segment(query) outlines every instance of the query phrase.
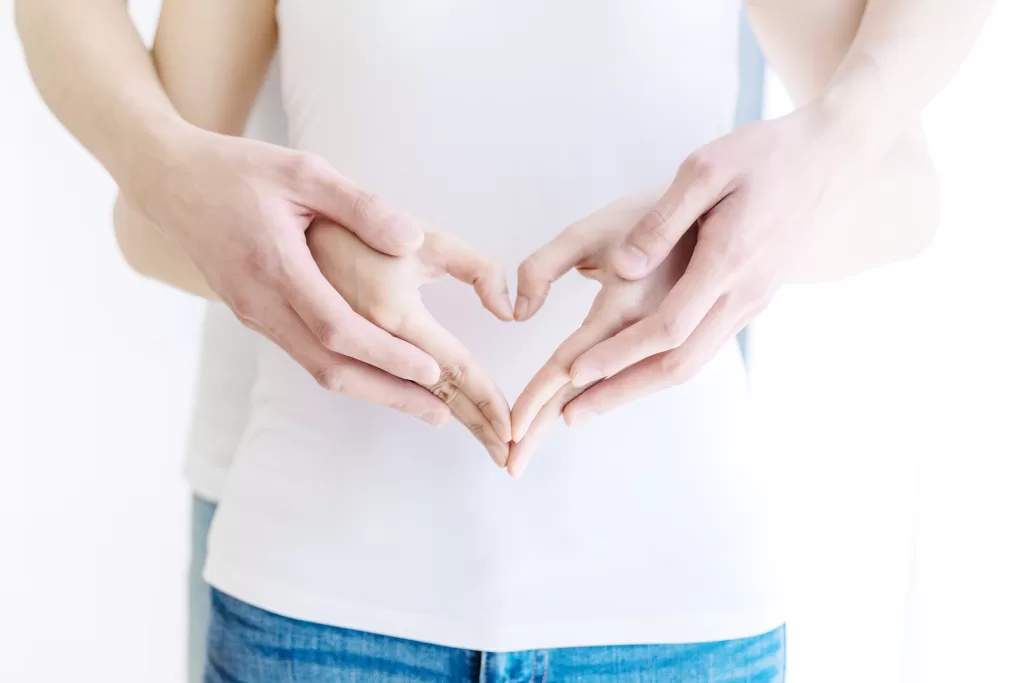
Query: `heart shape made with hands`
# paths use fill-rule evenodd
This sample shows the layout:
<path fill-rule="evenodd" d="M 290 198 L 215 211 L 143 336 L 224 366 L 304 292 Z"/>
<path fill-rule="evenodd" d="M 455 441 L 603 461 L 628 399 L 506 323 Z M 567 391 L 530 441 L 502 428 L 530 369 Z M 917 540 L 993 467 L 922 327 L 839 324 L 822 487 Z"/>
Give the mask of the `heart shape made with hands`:
<path fill-rule="evenodd" d="M 696 229 L 688 232 L 666 260 L 647 277 L 634 281 L 621 279 L 612 268 L 611 254 L 654 204 L 660 193 L 651 192 L 622 198 L 572 225 L 526 259 L 518 269 L 518 295 L 515 310 L 510 304 L 505 276 L 500 262 L 489 259 L 449 234 L 429 231 L 419 251 L 404 257 L 387 256 L 363 244 L 355 235 L 334 223 L 316 221 L 306 233 L 310 250 L 323 275 L 357 313 L 385 331 L 421 349 L 436 360 L 442 371 L 439 381 L 424 387 L 447 404 L 453 414 L 484 445 L 494 462 L 514 476 L 521 475 L 536 447 L 561 415 L 570 426 L 580 424 L 588 417 L 574 405 L 577 398 L 599 384 L 603 390 L 632 394 L 641 390 L 634 381 L 621 382 L 618 376 L 577 387 L 569 376 L 573 364 L 582 354 L 653 312 L 685 271 L 696 240 Z M 602 285 L 580 328 L 566 339 L 533 377 L 511 409 L 499 388 L 461 342 L 430 315 L 420 296 L 420 287 L 447 274 L 473 286 L 484 307 L 500 320 L 526 322 L 541 308 L 553 283 L 572 269 Z M 658 372 L 658 359 L 655 355 L 633 367 Z"/>

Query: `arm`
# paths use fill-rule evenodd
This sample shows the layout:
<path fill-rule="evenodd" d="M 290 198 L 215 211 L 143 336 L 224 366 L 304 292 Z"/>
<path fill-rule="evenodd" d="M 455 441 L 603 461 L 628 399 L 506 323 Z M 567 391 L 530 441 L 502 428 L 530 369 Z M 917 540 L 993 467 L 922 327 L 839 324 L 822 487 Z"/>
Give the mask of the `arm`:
<path fill-rule="evenodd" d="M 500 392 L 466 350 L 429 315 L 419 297 L 419 286 L 446 273 L 475 285 L 482 301 L 498 318 L 512 318 L 501 267 L 452 238 L 431 232 L 418 250 L 403 257 L 382 254 L 333 221 L 319 219 L 298 235 L 311 267 L 329 289 L 317 294 L 323 299 L 337 298 L 360 331 L 363 348 L 386 355 L 391 344 L 404 344 L 446 370 L 421 386 L 386 374 L 347 354 L 324 358 L 302 354 L 296 357 L 325 387 L 411 413 L 435 425 L 453 415 L 471 429 L 497 463 L 504 466 L 508 451 L 509 409 Z M 274 0 L 165 0 L 153 50 L 154 62 L 170 98 L 183 117 L 192 124 L 223 135 L 240 134 L 263 80 L 276 43 Z M 120 249 L 137 270 L 184 290 L 212 298 L 215 294 L 190 258 L 129 205 L 121 200 L 114 211 Z M 256 187 L 245 198 L 254 204 L 265 200 Z"/>
<path fill-rule="evenodd" d="M 125 0 L 100 0 L 84 3 L 73 0 L 15 0 L 15 18 L 30 72 L 43 99 L 62 124 L 102 163 L 121 186 L 140 192 L 149 175 L 145 155 L 161 154 L 186 127 L 165 94 L 146 50 L 129 17 Z"/>
<path fill-rule="evenodd" d="M 882 264 L 913 257 L 931 243 L 938 227 L 939 195 L 938 181 L 921 124 L 916 118 L 887 152 L 858 183 L 854 191 L 823 207 L 816 230 L 808 236 L 808 240 L 787 274 L 787 282 L 812 282 L 842 278 Z M 783 82 L 796 106 L 804 106 L 821 96 L 851 48 L 867 4 L 866 0 L 747 0 L 748 16 L 763 52 Z"/>
<path fill-rule="evenodd" d="M 640 319 L 586 348 L 574 348 L 575 359 L 562 358 L 559 373 L 570 378 L 572 387 L 584 390 L 563 408 L 570 423 L 588 414 L 601 414 L 631 400 L 688 380 L 721 348 L 768 305 L 778 288 L 799 273 L 799 261 L 816 241 L 831 249 L 829 238 L 817 234 L 838 208 L 855 206 L 863 182 L 894 149 L 930 99 L 950 78 L 977 36 L 993 2 L 987 0 L 868 0 L 848 50 L 841 46 L 850 31 L 817 27 L 825 36 L 788 26 L 796 21 L 811 24 L 839 6 L 836 2 L 802 3 L 798 0 L 764 0 L 753 5 L 774 12 L 785 3 L 793 12 L 775 28 L 791 28 L 792 50 L 766 39 L 767 52 L 773 51 L 802 105 L 786 116 L 743 126 L 696 151 L 683 161 L 671 185 L 614 247 L 607 266 L 622 280 L 639 282 L 650 278 L 690 237 L 695 242 L 686 267 L 672 288 Z M 537 389 L 517 415 L 514 435 L 527 434 L 534 412 L 550 400 L 550 384 Z M 521 279 L 520 295 L 543 290 Z M 818 64 L 800 68 L 794 66 L 818 52 Z M 845 26 L 850 26 L 857 10 L 850 9 Z M 857 241 L 859 224 L 848 229 Z M 552 279 L 533 278 L 543 286 Z"/>
<path fill-rule="evenodd" d="M 395 256 L 416 251 L 424 240 L 421 224 L 359 187 L 315 155 L 209 131 L 184 119 L 172 104 L 120 0 L 17 0 L 17 22 L 31 73 L 51 110 L 109 170 L 122 190 L 124 201 L 161 229 L 198 268 L 209 288 L 246 324 L 270 338 L 320 380 L 338 374 L 340 365 L 360 362 L 398 377 L 427 384 L 437 381 L 441 371 L 432 358 L 410 344 L 385 334 L 356 315 L 318 270 L 305 240 L 305 231 L 318 215 L 345 226 L 370 247 Z M 166 0 L 163 18 L 187 49 L 202 48 L 195 40 L 206 42 L 205 55 L 225 61 L 212 74 L 227 74 L 240 53 L 215 48 L 218 40 L 231 50 L 251 40 L 265 47 L 273 17 L 271 0 L 204 2 L 197 0 Z M 240 121 L 249 104 L 244 94 L 252 86 L 243 76 L 207 120 Z M 165 77 L 195 121 L 200 98 L 188 100 L 181 89 L 210 65 L 175 80 L 177 48 L 165 63 Z M 136 263 L 151 254 L 135 242 L 123 241 Z M 251 79 L 262 72 L 258 67 L 246 72 Z M 237 30 L 257 28 L 255 37 Z M 364 380 L 367 372 L 351 372 Z M 192 292 L 203 288 L 185 284 Z"/>
<path fill-rule="evenodd" d="M 273 0 L 232 0 L 228 2 L 205 3 L 171 0 L 163 4 L 153 49 L 153 62 L 165 92 L 182 118 L 200 128 L 228 135 L 240 135 L 260 89 L 276 46 L 276 26 Z M 192 294 L 211 299 L 218 298 L 199 269 L 181 248 L 119 193 L 114 209 L 114 225 L 119 247 L 128 264 L 138 272 Z"/>

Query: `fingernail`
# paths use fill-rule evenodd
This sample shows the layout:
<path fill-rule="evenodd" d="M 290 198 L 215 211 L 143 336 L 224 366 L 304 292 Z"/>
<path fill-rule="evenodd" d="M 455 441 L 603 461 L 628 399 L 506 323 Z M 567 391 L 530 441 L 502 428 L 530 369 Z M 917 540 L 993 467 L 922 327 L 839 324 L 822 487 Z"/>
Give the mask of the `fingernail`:
<path fill-rule="evenodd" d="M 441 426 L 447 421 L 448 413 L 440 411 L 432 411 L 419 415 L 420 419 L 429 424 L 435 426 Z"/>
<path fill-rule="evenodd" d="M 524 315 L 526 315 L 526 311 L 529 307 L 529 299 L 521 295 L 515 298 L 515 311 L 512 315 L 520 322 Z"/>
<path fill-rule="evenodd" d="M 494 463 L 500 468 L 504 468 L 507 464 L 508 458 L 507 446 L 490 445 L 487 449 Z"/>
<path fill-rule="evenodd" d="M 513 478 L 519 478 L 525 470 L 528 460 L 528 453 L 518 453 L 516 459 L 511 461 L 507 469 L 509 475 Z"/>
<path fill-rule="evenodd" d="M 600 378 L 597 372 L 587 368 L 583 368 L 572 373 L 570 378 L 574 387 L 581 388 L 599 379 Z"/>
<path fill-rule="evenodd" d="M 634 245 L 625 244 L 620 251 L 619 260 L 619 268 L 620 274 L 629 277 L 637 277 L 641 276 L 645 273 L 648 263 L 648 258 L 646 254 Z"/>
<path fill-rule="evenodd" d="M 509 320 L 513 320 L 515 316 L 512 305 L 509 299 L 508 293 L 507 291 L 502 293 L 501 298 L 501 311 L 504 317 Z"/>
<path fill-rule="evenodd" d="M 574 414 L 567 422 L 569 427 L 577 427 L 582 425 L 594 417 L 596 413 L 584 410 Z"/>

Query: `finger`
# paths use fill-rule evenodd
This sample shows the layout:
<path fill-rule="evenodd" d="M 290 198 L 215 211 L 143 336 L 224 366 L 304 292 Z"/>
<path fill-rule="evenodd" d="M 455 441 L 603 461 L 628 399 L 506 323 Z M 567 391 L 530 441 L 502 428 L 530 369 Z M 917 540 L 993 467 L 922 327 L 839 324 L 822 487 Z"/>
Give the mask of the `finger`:
<path fill-rule="evenodd" d="M 569 227 L 522 262 L 518 269 L 517 284 L 518 293 L 515 308 L 515 319 L 520 322 L 529 319 L 543 304 L 553 283 L 570 270 L 593 250 L 593 245 L 586 232 Z"/>
<path fill-rule="evenodd" d="M 518 442 L 513 442 L 510 447 L 507 469 L 511 477 L 519 477 L 523 474 L 537 447 L 557 422 L 564 405 L 585 390 L 576 388 L 571 385 L 566 384 L 542 407 L 531 424 L 528 430 Z"/>
<path fill-rule="evenodd" d="M 426 385 L 436 382 L 441 373 L 437 363 L 428 353 L 374 325 L 356 313 L 320 271 L 307 245 L 303 242 L 292 250 L 285 263 L 282 286 L 288 302 L 313 334 L 325 348 L 370 364 L 398 377 Z"/>
<path fill-rule="evenodd" d="M 728 176 L 709 161 L 706 151 L 698 150 L 682 164 L 671 186 L 649 212 L 638 221 L 612 259 L 616 273 L 625 279 L 638 279 L 647 275 L 663 261 L 683 234 L 705 213 L 715 206 L 728 192 Z"/>
<path fill-rule="evenodd" d="M 259 332 L 281 347 L 326 389 L 390 407 L 418 418 L 431 425 L 442 425 L 450 416 L 450 410 L 441 400 L 419 385 L 399 378 L 361 362 L 327 350 L 315 338 L 298 315 L 282 300 L 278 299 L 276 307 L 268 308 L 262 318 L 265 323 L 256 323 L 251 320 L 242 321 L 249 327 Z"/>
<path fill-rule="evenodd" d="M 569 374 L 575 386 L 584 386 L 602 378 L 607 378 L 646 358 L 681 346 L 720 297 L 724 287 L 724 279 L 719 275 L 718 261 L 699 238 L 693 255 L 683 275 L 659 306 L 656 312 L 622 331 L 613 337 L 596 345 L 574 362 Z"/>
<path fill-rule="evenodd" d="M 513 318 L 513 310 L 509 298 L 507 280 L 501 263 L 487 258 L 452 235 L 442 233 L 430 232 L 427 236 L 421 256 L 428 266 L 435 267 L 462 282 L 472 285 L 483 305 L 499 319 L 510 322 Z"/>
<path fill-rule="evenodd" d="M 679 348 L 650 357 L 595 385 L 570 402 L 565 408 L 563 416 L 569 426 L 579 426 L 595 415 L 601 414 L 639 398 L 688 381 L 733 337 L 743 328 L 749 317 L 727 304 L 727 299 L 723 297 L 716 304 L 685 343 Z"/>
<path fill-rule="evenodd" d="M 571 385 L 569 371 L 575 360 L 587 350 L 618 332 L 624 326 L 621 318 L 615 315 L 603 314 L 595 302 L 595 307 L 582 325 L 559 346 L 551 357 L 532 379 L 517 399 L 512 410 L 512 439 L 517 442 L 524 438 L 538 414 L 547 403 L 567 385 Z"/>
<path fill-rule="evenodd" d="M 301 154 L 297 157 L 300 170 L 298 174 L 302 181 L 302 202 L 318 214 L 337 222 L 355 234 L 366 244 L 384 253 L 398 256 L 413 253 L 422 245 L 424 237 L 422 225 L 410 216 L 390 206 L 378 195 L 361 188 L 340 173 L 326 161 L 316 156 Z"/>
<path fill-rule="evenodd" d="M 467 426 L 486 448 L 498 465 L 504 467 L 507 460 L 511 430 L 508 404 L 502 392 L 457 339 L 434 319 L 424 306 L 404 315 L 401 327 L 395 331 L 401 337 L 415 344 L 436 358 L 442 369 L 440 379 L 427 388 L 449 406 L 453 415 Z"/>

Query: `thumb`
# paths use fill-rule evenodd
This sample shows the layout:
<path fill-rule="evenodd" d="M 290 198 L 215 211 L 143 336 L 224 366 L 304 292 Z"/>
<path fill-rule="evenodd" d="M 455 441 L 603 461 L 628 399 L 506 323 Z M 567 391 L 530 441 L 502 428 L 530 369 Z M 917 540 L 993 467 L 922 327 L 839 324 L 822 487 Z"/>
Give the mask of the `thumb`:
<path fill-rule="evenodd" d="M 672 184 L 656 203 L 638 222 L 613 256 L 612 261 L 615 272 L 624 279 L 635 280 L 644 277 L 654 270 L 667 257 L 681 237 L 703 214 L 711 209 L 725 194 L 725 187 L 719 173 L 712 171 L 707 161 L 697 152 L 682 164 Z"/>
<path fill-rule="evenodd" d="M 396 256 L 406 255 L 414 252 L 422 245 L 424 237 L 422 226 L 410 216 L 390 206 L 378 195 L 359 187 L 352 181 L 341 174 L 326 161 L 316 156 L 300 154 L 296 163 L 301 170 L 297 174 L 301 180 L 301 202 L 316 213 L 345 227 L 367 245 L 385 254 Z"/>
<path fill-rule="evenodd" d="M 515 320 L 524 321 L 532 317 L 543 304 L 549 292 L 551 285 L 591 253 L 595 239 L 597 239 L 596 231 L 577 230 L 573 228 L 584 225 L 585 221 L 563 230 L 558 236 L 536 251 L 520 264 L 518 271 L 518 294 L 515 307 Z"/>
<path fill-rule="evenodd" d="M 472 285 L 485 308 L 501 320 L 510 321 L 514 318 L 509 298 L 507 281 L 502 264 L 498 261 L 488 258 L 452 235 L 438 232 L 428 232 L 421 253 L 422 260 L 430 267 L 436 268 L 462 282 Z"/>

